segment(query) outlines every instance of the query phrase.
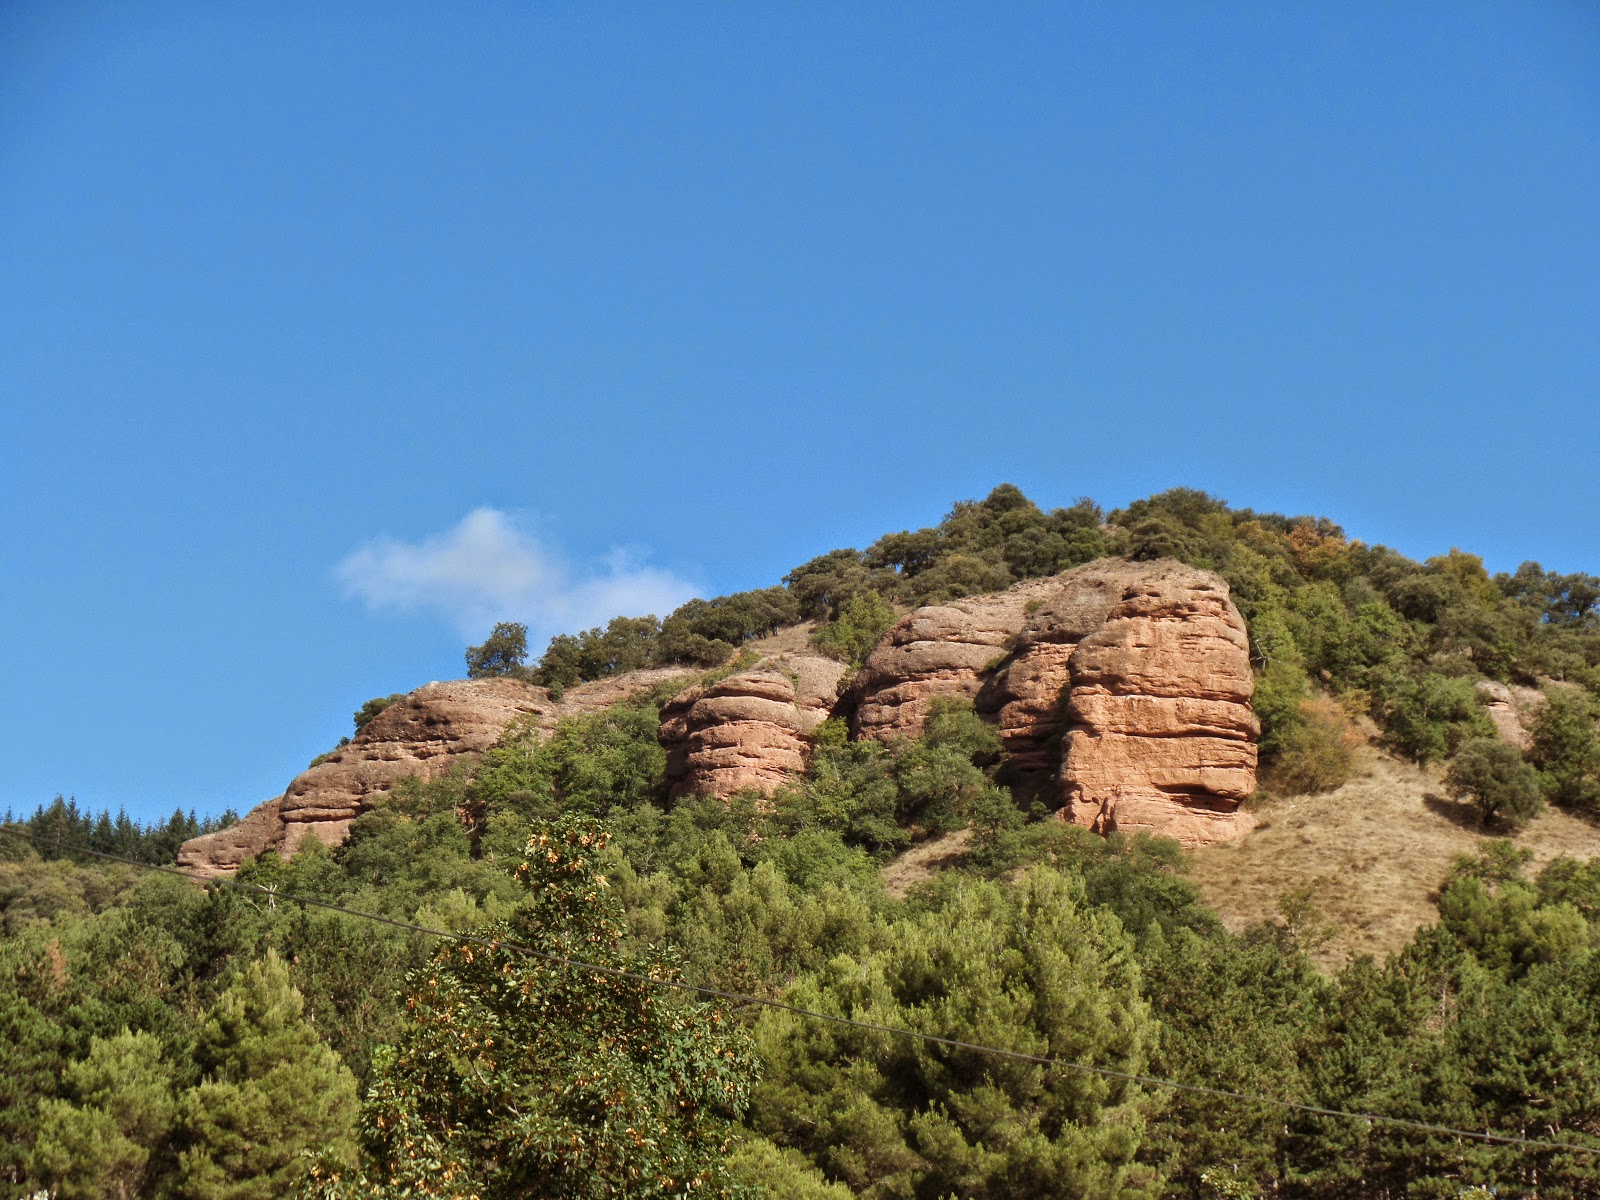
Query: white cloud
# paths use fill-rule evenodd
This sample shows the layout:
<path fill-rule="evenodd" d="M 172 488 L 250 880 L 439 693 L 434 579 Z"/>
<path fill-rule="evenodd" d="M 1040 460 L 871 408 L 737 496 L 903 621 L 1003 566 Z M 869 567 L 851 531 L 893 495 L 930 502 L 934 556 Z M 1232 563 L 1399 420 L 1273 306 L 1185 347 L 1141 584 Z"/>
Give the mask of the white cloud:
<path fill-rule="evenodd" d="M 484 637 L 498 621 L 520 621 L 530 628 L 530 648 L 555 632 L 568 632 L 603 624 L 615 615 L 665 614 L 696 594 L 696 587 L 670 572 L 645 566 L 634 552 L 612 551 L 600 570 L 580 574 L 503 511 L 479 507 L 451 529 L 410 543 L 383 536 L 357 549 L 336 565 L 335 574 L 347 596 L 361 599 L 371 611 L 431 612 L 448 618 L 464 638 Z"/>

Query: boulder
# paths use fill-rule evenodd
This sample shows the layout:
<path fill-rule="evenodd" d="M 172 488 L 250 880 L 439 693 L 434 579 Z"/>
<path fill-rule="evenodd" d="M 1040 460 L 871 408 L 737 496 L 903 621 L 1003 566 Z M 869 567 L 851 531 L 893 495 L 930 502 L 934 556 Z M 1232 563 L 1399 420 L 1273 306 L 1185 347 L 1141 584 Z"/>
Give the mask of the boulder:
<path fill-rule="evenodd" d="M 767 793 L 806 768 L 811 749 L 810 734 L 831 714 L 845 670 L 841 663 L 814 655 L 787 653 L 773 656 L 715 682 L 689 688 L 663 707 L 660 740 L 667 753 L 667 777 L 672 798 L 699 793 L 724 799 L 743 789 Z"/>
<path fill-rule="evenodd" d="M 1145 563 L 1103 559 L 1051 578 L 1029 581 L 1001 593 L 918 609 L 887 631 L 848 690 L 856 736 L 883 739 L 920 734 L 930 705 L 940 696 L 968 696 L 999 729 L 1011 782 L 1020 794 L 1060 806 L 1061 816 L 1099 830 L 1152 829 L 1196 845 L 1240 835 L 1253 825 L 1239 805 L 1255 788 L 1257 722 L 1249 703 L 1254 688 L 1244 623 L 1219 576 L 1168 559 Z"/>
<path fill-rule="evenodd" d="M 1047 594 L 1030 599 L 1025 608 L 1024 623 L 1013 639 L 1014 653 L 978 695 L 977 709 L 995 720 L 1012 772 L 1029 783 L 1027 790 L 1060 803 L 1055 781 L 1067 722 L 1066 704 L 1073 658 L 1082 639 L 1101 628 L 1130 581 L 1144 575 L 1143 565 L 1107 559 L 1077 568 L 1049 581 L 1054 585 Z"/>
<path fill-rule="evenodd" d="M 1476 683 L 1479 700 L 1501 740 L 1526 753 L 1531 747 L 1530 725 L 1545 701 L 1544 695 L 1538 689 L 1524 686 L 1511 686 L 1484 678 Z"/>

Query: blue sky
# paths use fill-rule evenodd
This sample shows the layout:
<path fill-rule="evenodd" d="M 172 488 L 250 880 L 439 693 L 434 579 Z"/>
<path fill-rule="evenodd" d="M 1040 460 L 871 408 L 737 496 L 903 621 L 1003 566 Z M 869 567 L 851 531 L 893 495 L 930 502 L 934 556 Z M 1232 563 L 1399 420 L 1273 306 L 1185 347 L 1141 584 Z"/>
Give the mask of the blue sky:
<path fill-rule="evenodd" d="M 1109 507 L 1181 483 L 1260 509 L 1332 515 L 1353 535 L 1424 557 L 1459 545 L 1506 569 L 1529 557 L 1563 570 L 1600 570 L 1600 10 L 1590 3 L 1009 5 L 1005 4 L 47 3 L 0 5 L 0 610 L 0 809 L 65 794 L 146 817 L 264 800 L 343 733 L 364 699 L 462 673 L 461 649 L 503 614 L 548 631 L 769 582 L 813 554 L 937 520 L 951 503 L 1012 480 L 1047 507 L 1090 495 Z"/>

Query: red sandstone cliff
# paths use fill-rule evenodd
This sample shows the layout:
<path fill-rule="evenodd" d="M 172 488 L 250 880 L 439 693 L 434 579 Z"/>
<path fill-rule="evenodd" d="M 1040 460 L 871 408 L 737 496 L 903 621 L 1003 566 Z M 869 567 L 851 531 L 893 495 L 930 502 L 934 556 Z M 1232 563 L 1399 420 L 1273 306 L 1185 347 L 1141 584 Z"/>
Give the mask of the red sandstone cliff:
<path fill-rule="evenodd" d="M 811 751 L 810 733 L 832 713 L 846 668 L 834 660 L 806 654 L 779 654 L 712 684 L 689 688 L 663 708 L 660 740 L 668 755 L 667 774 L 672 798 L 695 793 L 725 798 L 745 788 L 770 793 L 785 780 L 804 771 Z"/>
<path fill-rule="evenodd" d="M 396 702 L 363 727 L 354 739 L 293 779 L 283 795 L 258 806 L 232 827 L 185 842 L 178 854 L 178 865 L 204 875 L 230 874 L 246 859 L 269 849 L 292 855 L 308 836 L 332 846 L 343 842 L 353 821 L 405 777 L 432 779 L 493 745 L 513 721 L 530 716 L 547 731 L 562 717 L 601 709 L 665 679 L 688 673 L 680 668 L 636 672 L 571 688 L 558 703 L 542 688 L 505 678 L 430 683 Z"/>

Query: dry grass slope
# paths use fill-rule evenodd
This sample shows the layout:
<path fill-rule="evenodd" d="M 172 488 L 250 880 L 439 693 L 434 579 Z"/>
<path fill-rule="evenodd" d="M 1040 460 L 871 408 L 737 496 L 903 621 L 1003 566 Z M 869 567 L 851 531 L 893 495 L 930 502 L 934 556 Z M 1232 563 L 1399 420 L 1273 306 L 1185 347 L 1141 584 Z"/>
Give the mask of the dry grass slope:
<path fill-rule="evenodd" d="M 1294 889 L 1322 879 L 1315 901 L 1340 929 L 1318 954 L 1327 967 L 1366 953 L 1380 958 L 1404 946 L 1417 926 L 1437 919 L 1435 893 L 1456 855 L 1474 852 L 1483 835 L 1469 809 L 1445 797 L 1440 774 L 1400 761 L 1369 747 L 1358 751 L 1358 776 L 1331 794 L 1282 798 L 1256 810 L 1262 825 L 1242 841 L 1193 851 L 1192 876 L 1231 929 L 1274 918 L 1279 897 Z M 1600 828 L 1561 812 L 1549 811 L 1529 825 L 1515 840 L 1534 852 L 1533 871 L 1562 853 L 1585 860 L 1600 853 Z"/>

